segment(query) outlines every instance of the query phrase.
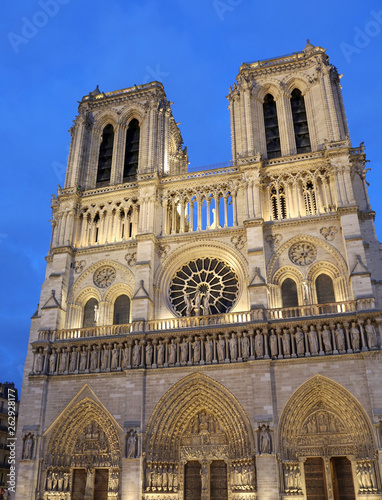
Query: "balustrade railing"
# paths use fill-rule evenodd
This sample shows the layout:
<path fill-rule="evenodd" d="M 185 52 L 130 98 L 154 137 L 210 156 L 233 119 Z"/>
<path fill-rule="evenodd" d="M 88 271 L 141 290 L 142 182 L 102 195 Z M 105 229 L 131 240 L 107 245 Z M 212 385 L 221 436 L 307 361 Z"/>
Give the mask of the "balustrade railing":
<path fill-rule="evenodd" d="M 40 330 L 38 340 L 43 341 L 53 341 L 115 336 L 121 336 L 133 333 L 145 333 L 173 331 L 185 329 L 204 328 L 220 326 L 238 325 L 242 324 L 303 318 L 327 315 L 332 316 L 375 309 L 374 298 L 365 298 L 353 301 L 308 305 L 286 308 L 264 309 L 260 308 L 245 312 L 231 312 L 219 315 L 180 317 L 146 321 L 136 321 L 132 323 L 123 325 L 112 325 L 83 328 L 56 330 Z"/>

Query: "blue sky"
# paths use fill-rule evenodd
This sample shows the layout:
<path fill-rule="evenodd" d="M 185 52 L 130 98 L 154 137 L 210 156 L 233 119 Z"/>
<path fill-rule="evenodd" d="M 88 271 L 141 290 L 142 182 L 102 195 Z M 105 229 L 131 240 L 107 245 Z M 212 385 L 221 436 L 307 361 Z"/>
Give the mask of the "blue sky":
<path fill-rule="evenodd" d="M 225 98 L 242 62 L 264 59 L 302 50 L 308 37 L 313 44 L 326 48 L 331 61 L 343 75 L 342 86 L 352 142 L 355 147 L 364 140 L 371 170 L 368 175 L 371 204 L 377 213 L 376 224 L 378 237 L 382 238 L 381 160 L 380 155 L 382 102 L 381 98 L 382 6 L 377 0 L 358 2 L 347 0 L 312 2 L 275 0 L 265 7 L 263 2 L 247 0 L 164 0 L 160 1 L 138 0 L 91 0 L 21 0 L 2 4 L 0 58 L 2 72 L 0 82 L 2 105 L 1 135 L 3 147 L 1 195 L 0 248 L 3 270 L 0 302 L 1 360 L 0 380 L 12 380 L 21 389 L 21 372 L 26 353 L 31 316 L 35 311 L 45 270 L 45 258 L 50 242 L 50 197 L 64 181 L 64 173 L 70 141 L 69 129 L 77 111 L 77 101 L 98 85 L 106 92 L 154 80 L 162 80 L 169 100 L 174 101 L 173 112 L 187 146 L 192 168 L 231 160 L 228 102 Z"/>

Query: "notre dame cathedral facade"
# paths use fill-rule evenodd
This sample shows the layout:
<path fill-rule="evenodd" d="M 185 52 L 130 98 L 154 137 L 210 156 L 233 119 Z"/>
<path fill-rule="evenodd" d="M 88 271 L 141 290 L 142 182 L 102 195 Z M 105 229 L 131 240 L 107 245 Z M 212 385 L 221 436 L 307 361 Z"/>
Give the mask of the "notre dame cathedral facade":
<path fill-rule="evenodd" d="M 71 143 L 65 185 L 52 200 L 52 236 L 39 306 L 32 320 L 19 414 L 17 500 L 361 500 L 382 500 L 382 378 L 381 357 L 382 287 L 381 244 L 377 241 L 367 192 L 364 145 L 351 146 L 337 69 L 331 65 L 323 48 L 309 44 L 294 55 L 244 64 L 228 94 L 231 125 L 232 159 L 230 166 L 188 173 L 188 155 L 161 82 L 155 82 L 106 93 L 96 90 L 83 97 L 71 133 Z"/>

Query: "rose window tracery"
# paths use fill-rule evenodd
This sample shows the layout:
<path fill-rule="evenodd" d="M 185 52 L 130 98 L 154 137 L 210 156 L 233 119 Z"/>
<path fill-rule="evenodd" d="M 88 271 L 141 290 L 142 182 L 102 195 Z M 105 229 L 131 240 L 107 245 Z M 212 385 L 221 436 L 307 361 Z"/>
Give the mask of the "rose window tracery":
<path fill-rule="evenodd" d="M 298 243 L 291 246 L 289 250 L 289 257 L 292 262 L 298 265 L 302 266 L 311 264 L 316 258 L 316 254 L 317 254 L 315 246 L 311 244 L 306 242 Z"/>
<path fill-rule="evenodd" d="M 109 266 L 104 266 L 95 272 L 93 279 L 95 285 L 99 287 L 100 288 L 106 288 L 112 284 L 115 279 L 116 275 L 116 271 L 113 267 Z"/>
<path fill-rule="evenodd" d="M 221 260 L 214 258 L 199 258 L 184 265 L 176 273 L 171 282 L 169 295 L 171 303 L 176 313 L 180 316 L 196 316 L 227 313 L 230 310 L 238 297 L 239 289 L 238 278 L 236 273 L 229 264 Z"/>

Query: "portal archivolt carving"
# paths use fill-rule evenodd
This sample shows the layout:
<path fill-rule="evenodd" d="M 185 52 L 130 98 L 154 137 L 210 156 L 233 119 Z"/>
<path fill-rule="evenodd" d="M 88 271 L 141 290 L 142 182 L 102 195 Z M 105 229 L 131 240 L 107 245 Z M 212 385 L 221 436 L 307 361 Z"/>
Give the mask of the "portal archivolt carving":
<path fill-rule="evenodd" d="M 316 375 L 302 386 L 290 399 L 284 409 L 280 421 L 279 432 L 280 456 L 282 460 L 297 460 L 301 457 L 318 456 L 352 455 L 359 458 L 373 456 L 375 451 L 370 423 L 367 416 L 359 403 L 348 391 L 338 384 L 320 375 Z"/>

